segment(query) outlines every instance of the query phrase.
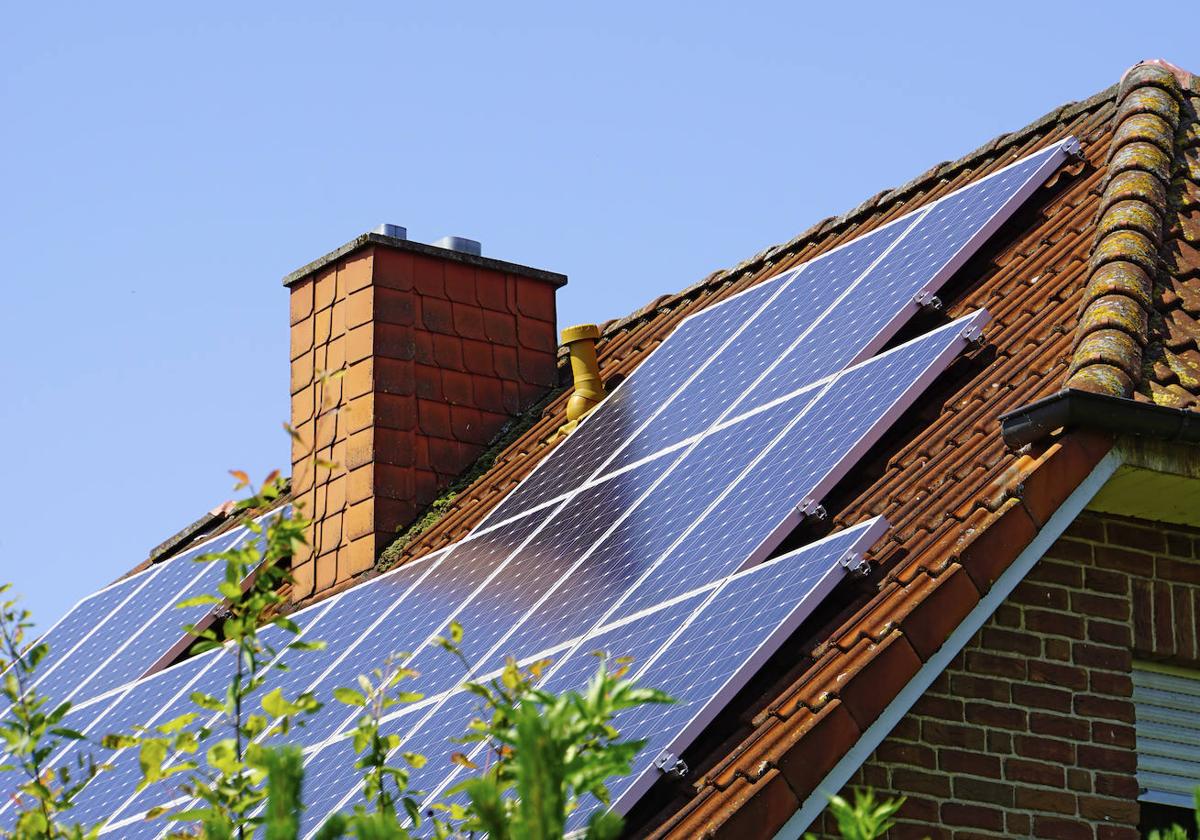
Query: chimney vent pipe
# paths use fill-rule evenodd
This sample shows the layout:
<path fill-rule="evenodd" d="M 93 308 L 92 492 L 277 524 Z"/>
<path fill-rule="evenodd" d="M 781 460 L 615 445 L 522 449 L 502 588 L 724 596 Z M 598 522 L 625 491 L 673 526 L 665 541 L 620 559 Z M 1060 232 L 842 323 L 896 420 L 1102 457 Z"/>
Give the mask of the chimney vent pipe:
<path fill-rule="evenodd" d="M 387 223 L 381 223 L 370 232 L 393 238 L 403 240 L 407 240 L 407 231 L 405 227 L 398 225 Z"/>
<path fill-rule="evenodd" d="M 562 332 L 562 340 L 569 350 L 574 386 L 574 391 L 569 399 L 566 409 L 568 422 L 563 429 L 568 432 L 605 397 L 605 393 L 600 377 L 596 351 L 596 342 L 600 335 L 599 328 L 593 324 L 583 324 L 566 328 Z"/>
<path fill-rule="evenodd" d="M 482 247 L 480 242 L 468 238 L 456 236 L 445 236 L 432 243 L 433 246 L 468 254 L 475 256 L 482 256 Z"/>

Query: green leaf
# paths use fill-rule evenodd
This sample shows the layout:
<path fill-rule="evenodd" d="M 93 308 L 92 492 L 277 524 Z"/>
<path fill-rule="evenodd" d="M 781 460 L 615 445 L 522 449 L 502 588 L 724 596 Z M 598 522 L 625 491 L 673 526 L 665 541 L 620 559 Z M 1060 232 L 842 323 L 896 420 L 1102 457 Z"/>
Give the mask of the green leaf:
<path fill-rule="evenodd" d="M 181 609 L 204 605 L 211 605 L 221 603 L 221 599 L 213 595 L 205 594 L 186 599 L 177 603 L 175 606 Z"/>
<path fill-rule="evenodd" d="M 339 687 L 333 689 L 333 695 L 335 699 L 344 704 L 356 707 L 365 707 L 367 702 L 365 696 L 360 692 L 347 687 Z"/>

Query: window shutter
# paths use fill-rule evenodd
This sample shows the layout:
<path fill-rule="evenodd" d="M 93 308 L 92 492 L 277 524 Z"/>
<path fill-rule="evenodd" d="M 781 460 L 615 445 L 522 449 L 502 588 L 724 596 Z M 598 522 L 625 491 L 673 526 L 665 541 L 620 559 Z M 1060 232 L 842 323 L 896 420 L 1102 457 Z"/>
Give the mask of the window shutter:
<path fill-rule="evenodd" d="M 1200 672 L 1149 663 L 1135 663 L 1133 670 L 1133 698 L 1135 706 L 1138 761 L 1137 777 L 1141 800 L 1191 809 L 1194 803 L 1193 792 L 1200 784 Z"/>

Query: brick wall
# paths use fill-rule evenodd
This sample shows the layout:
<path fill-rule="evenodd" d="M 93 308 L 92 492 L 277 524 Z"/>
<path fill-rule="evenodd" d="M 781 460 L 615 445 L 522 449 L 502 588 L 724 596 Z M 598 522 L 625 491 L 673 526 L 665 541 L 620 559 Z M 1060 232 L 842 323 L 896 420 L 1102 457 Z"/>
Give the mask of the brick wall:
<path fill-rule="evenodd" d="M 869 784 L 884 796 L 908 796 L 893 837 L 965 838 L 1011 836 L 1129 840 L 1139 837 L 1131 666 L 1133 658 L 1156 659 L 1194 667 L 1200 655 L 1195 627 L 1200 611 L 1200 531 L 1086 513 L 1073 524 L 858 771 L 846 789 Z M 827 814 L 813 829 L 833 836 Z"/>
<path fill-rule="evenodd" d="M 565 277 L 403 241 L 395 246 L 368 244 L 290 281 L 292 423 L 299 436 L 293 446 L 293 491 L 314 523 L 309 554 L 293 559 L 296 599 L 325 590 L 371 567 L 382 548 L 473 461 L 505 424 L 542 396 L 557 380 L 555 291 Z"/>

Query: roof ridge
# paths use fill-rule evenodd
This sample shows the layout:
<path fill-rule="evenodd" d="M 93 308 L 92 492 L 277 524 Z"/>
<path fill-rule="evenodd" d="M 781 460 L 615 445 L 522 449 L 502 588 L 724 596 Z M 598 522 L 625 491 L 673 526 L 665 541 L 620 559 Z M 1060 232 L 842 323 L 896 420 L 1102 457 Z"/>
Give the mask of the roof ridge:
<path fill-rule="evenodd" d="M 920 175 L 897 187 L 880 191 L 843 214 L 824 218 L 786 242 L 770 246 L 729 268 L 715 270 L 705 277 L 676 293 L 661 295 L 625 316 L 605 322 L 602 326 L 602 334 L 606 339 L 663 309 L 668 309 L 703 292 L 733 280 L 737 276 L 753 272 L 781 256 L 798 252 L 810 243 L 835 231 L 848 228 L 877 213 L 887 205 L 901 201 L 1005 148 L 1018 145 L 1055 123 L 1095 109 L 1117 96 L 1120 88 L 1119 82 L 1086 99 L 1061 105 L 1023 127 L 1012 132 L 1002 133 L 976 149 L 954 160 L 935 164 Z"/>
<path fill-rule="evenodd" d="M 1160 253 L 1168 210 L 1168 195 L 1175 152 L 1175 136 L 1180 123 L 1182 92 L 1178 75 L 1184 72 L 1156 60 L 1135 65 L 1125 73 L 1120 83 L 1105 176 L 1075 342 L 1065 387 L 1121 397 L 1132 397 L 1142 380 L 1143 349 L 1150 339 L 1150 321 L 1153 308 L 1154 280 L 1163 262 Z"/>

